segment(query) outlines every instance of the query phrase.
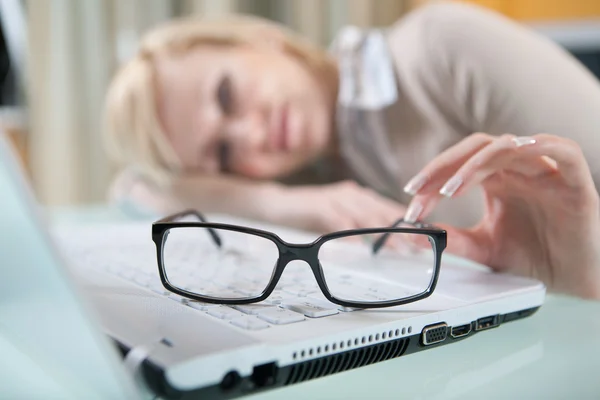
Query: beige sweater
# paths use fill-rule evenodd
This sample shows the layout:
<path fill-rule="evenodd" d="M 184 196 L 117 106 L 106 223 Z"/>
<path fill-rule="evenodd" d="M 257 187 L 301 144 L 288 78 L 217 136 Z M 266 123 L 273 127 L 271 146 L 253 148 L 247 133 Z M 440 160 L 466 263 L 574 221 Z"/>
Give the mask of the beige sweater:
<path fill-rule="evenodd" d="M 338 124 L 344 159 L 356 179 L 406 203 L 410 199 L 401 191 L 408 180 L 439 153 L 472 133 L 531 135 L 538 133 L 549 133 L 572 138 L 582 147 L 598 187 L 600 180 L 600 84 L 594 76 L 557 45 L 510 20 L 481 8 L 463 4 L 441 3 L 419 9 L 385 31 L 396 86 L 394 102 L 388 102 L 389 94 L 381 88 L 382 106 L 373 106 L 375 95 L 354 90 L 360 101 L 341 101 L 338 112 Z M 480 217 L 483 205 L 480 193 L 474 192 L 471 196 L 443 201 L 432 217 L 433 221 L 454 223 L 462 226 L 472 224 Z M 360 72 L 376 62 L 381 65 L 385 55 L 377 61 L 377 50 L 363 51 L 372 32 L 363 32 L 362 41 L 351 38 L 349 47 L 354 49 L 346 58 L 359 66 L 345 75 L 342 67 L 342 81 L 355 79 L 354 87 L 384 87 L 381 80 Z M 385 75 L 385 70 L 377 70 L 374 75 Z"/>

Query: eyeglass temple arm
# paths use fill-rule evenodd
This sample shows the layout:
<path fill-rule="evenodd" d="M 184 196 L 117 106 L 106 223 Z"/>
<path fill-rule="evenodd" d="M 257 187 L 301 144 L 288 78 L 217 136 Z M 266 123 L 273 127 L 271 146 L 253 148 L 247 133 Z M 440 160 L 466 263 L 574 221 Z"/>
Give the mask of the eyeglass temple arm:
<path fill-rule="evenodd" d="M 194 216 L 199 219 L 203 223 L 208 223 L 208 221 L 199 211 L 192 209 L 188 209 L 175 214 L 170 215 L 156 222 L 163 223 L 172 222 L 184 218 L 188 216 Z M 207 228 L 210 235 L 217 247 L 222 247 L 222 240 L 216 231 L 212 228 Z"/>
<path fill-rule="evenodd" d="M 372 250 L 373 255 L 376 255 L 385 244 L 392 232 L 388 232 L 383 234 L 373 243 Z M 418 222 L 410 223 L 405 221 L 404 218 L 399 218 L 395 223 L 390 226 L 390 228 L 397 228 L 400 224 L 405 223 L 413 226 L 417 228 L 422 228 L 431 227 L 431 225 Z"/>

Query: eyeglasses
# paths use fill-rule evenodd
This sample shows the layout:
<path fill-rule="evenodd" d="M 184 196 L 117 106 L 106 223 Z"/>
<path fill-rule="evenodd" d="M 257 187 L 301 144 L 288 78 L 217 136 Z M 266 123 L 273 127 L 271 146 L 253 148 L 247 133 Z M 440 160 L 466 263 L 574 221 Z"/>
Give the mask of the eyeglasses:
<path fill-rule="evenodd" d="M 289 277 L 294 290 L 304 290 L 304 296 L 320 297 L 341 306 L 353 308 L 375 308 L 397 306 L 430 297 L 436 286 L 439 274 L 442 253 L 446 246 L 446 231 L 418 223 L 408 227 L 402 218 L 390 227 L 347 230 L 326 234 L 309 243 L 288 243 L 272 232 L 230 224 L 209 222 L 197 211 L 187 210 L 156 221 L 152 227 L 152 237 L 156 246 L 160 279 L 165 288 L 185 298 L 202 302 L 233 305 L 256 303 L 267 299 L 276 290 L 287 290 L 279 281 L 290 262 L 305 261 L 311 269 L 303 268 L 304 274 L 295 272 Z M 192 216 L 199 222 L 181 221 Z"/>

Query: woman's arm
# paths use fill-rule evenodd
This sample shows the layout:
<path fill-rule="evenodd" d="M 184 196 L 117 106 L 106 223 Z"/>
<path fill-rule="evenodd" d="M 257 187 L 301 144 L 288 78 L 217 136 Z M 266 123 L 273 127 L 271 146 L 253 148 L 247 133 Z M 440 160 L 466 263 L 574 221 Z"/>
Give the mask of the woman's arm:
<path fill-rule="evenodd" d="M 272 181 L 255 181 L 233 176 L 213 175 L 215 176 L 184 176 L 176 178 L 172 183 L 170 195 L 173 199 L 173 203 L 180 207 L 200 208 L 207 213 L 227 213 L 246 218 L 263 220 L 271 222 L 275 219 L 275 210 L 267 205 L 280 199 L 285 189 L 283 185 Z"/>
<path fill-rule="evenodd" d="M 271 216 L 266 212 L 264 205 L 268 199 L 278 197 L 280 191 L 284 189 L 278 183 L 253 181 L 227 176 L 184 176 L 174 178 L 168 185 L 160 186 L 132 170 L 127 169 L 121 172 L 114 181 L 109 193 L 109 201 L 122 205 L 133 206 L 136 210 L 160 215 L 164 215 L 180 211 L 184 209 L 195 209 L 205 213 L 227 213 L 247 218 L 266 220 Z"/>
<path fill-rule="evenodd" d="M 116 180 L 111 191 L 111 200 L 119 204 L 133 205 L 136 209 L 161 215 L 173 213 L 186 209 L 195 209 L 203 213 L 221 213 L 324 233 L 339 230 L 383 226 L 388 226 L 395 220 L 404 215 L 405 207 L 351 181 L 345 181 L 322 185 L 287 186 L 276 182 L 250 180 L 239 177 L 219 175 L 209 176 L 183 176 L 175 178 L 168 187 L 160 188 L 149 181 L 131 171 L 125 171 Z"/>

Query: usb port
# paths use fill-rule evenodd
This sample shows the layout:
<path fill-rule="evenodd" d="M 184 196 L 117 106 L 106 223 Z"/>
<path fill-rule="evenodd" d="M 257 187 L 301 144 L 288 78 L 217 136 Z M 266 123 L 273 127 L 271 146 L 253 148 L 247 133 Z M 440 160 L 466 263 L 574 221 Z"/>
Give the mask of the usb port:
<path fill-rule="evenodd" d="M 495 316 L 490 316 L 481 318 L 477 320 L 476 329 L 478 331 L 487 329 L 495 327 L 499 325 L 499 315 L 493 315 Z"/>
<path fill-rule="evenodd" d="M 451 337 L 456 338 L 458 338 L 466 336 L 471 332 L 471 325 L 470 323 L 468 324 L 461 325 L 459 326 L 455 326 L 451 328 L 451 332 L 450 333 Z"/>

